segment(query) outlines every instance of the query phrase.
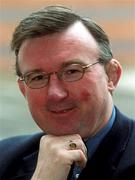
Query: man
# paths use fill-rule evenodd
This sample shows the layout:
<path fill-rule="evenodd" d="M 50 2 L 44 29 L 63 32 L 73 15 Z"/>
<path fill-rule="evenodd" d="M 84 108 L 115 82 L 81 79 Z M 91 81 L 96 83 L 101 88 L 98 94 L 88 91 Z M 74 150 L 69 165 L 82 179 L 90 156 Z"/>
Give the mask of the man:
<path fill-rule="evenodd" d="M 11 138 L 2 141 L 0 146 L 1 150 L 0 165 L 0 179 L 47 180 L 69 180 L 78 179 L 80 180 L 89 179 L 119 180 L 135 178 L 135 122 L 121 114 L 118 109 L 114 106 L 112 96 L 120 78 L 122 69 L 118 61 L 113 58 L 108 38 L 104 31 L 91 19 L 86 19 L 76 14 L 66 7 L 54 6 L 50 6 L 40 11 L 33 13 L 21 22 L 14 32 L 12 42 L 12 48 L 15 52 L 16 58 L 16 72 L 18 76 L 18 84 L 21 91 L 27 101 L 31 113 L 34 120 L 43 131 L 43 133 L 27 136 L 23 136 Z"/>

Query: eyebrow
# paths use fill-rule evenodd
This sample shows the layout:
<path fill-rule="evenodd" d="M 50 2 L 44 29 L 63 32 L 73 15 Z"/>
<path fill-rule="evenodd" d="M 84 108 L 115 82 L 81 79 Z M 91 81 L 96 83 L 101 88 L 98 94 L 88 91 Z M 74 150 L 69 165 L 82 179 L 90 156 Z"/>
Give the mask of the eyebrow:
<path fill-rule="evenodd" d="M 33 69 L 35 70 L 28 71 L 23 74 L 23 76 L 24 76 L 34 73 L 36 73 L 45 72 L 41 69 Z"/>
<path fill-rule="evenodd" d="M 74 64 L 85 65 L 87 64 L 82 61 L 83 60 L 77 59 L 72 59 L 74 60 L 70 60 L 68 61 L 63 63 L 61 67 L 62 68 L 63 68 L 69 65 Z"/>
<path fill-rule="evenodd" d="M 68 62 L 63 62 L 61 66 L 60 65 L 60 69 L 67 67 L 69 65 L 74 64 L 78 64 L 83 66 L 87 64 L 82 61 L 83 60 L 77 59 L 73 59 L 71 60 L 66 61 Z M 28 71 L 23 74 L 23 76 L 25 76 L 32 73 L 36 73 L 45 72 L 47 75 L 47 72 L 42 69 L 33 69 L 35 70 Z"/>

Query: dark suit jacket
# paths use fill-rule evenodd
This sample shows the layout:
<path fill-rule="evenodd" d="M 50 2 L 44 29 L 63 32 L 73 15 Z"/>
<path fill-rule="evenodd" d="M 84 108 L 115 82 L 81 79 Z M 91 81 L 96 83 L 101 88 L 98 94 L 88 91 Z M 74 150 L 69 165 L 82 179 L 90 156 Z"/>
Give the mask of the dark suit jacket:
<path fill-rule="evenodd" d="M 86 167 L 85 167 L 80 175 L 79 180 L 101 180 L 99 179 L 106 180 L 135 180 L 135 121 L 128 118 L 123 115 L 116 109 L 116 120 L 111 130 L 103 140 L 91 159 L 87 163 Z M 30 180 L 35 168 L 38 154 L 39 142 L 41 137 L 43 133 L 33 135 L 25 136 L 20 136 L 7 139 L 0 142 L 0 180 Z M 72 167 L 69 175 L 69 179 L 72 172 Z"/>

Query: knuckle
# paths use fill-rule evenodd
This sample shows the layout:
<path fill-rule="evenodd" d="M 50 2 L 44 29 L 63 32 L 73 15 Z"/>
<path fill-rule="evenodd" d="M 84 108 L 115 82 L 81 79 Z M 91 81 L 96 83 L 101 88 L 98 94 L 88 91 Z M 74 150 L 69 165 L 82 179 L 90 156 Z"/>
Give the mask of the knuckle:
<path fill-rule="evenodd" d="M 40 142 L 40 146 L 45 146 L 50 147 L 52 143 L 51 142 L 51 138 L 47 135 L 45 135 L 41 137 Z"/>
<path fill-rule="evenodd" d="M 79 134 L 75 134 L 75 137 L 78 139 L 82 139 L 80 135 Z"/>
<path fill-rule="evenodd" d="M 46 137 L 44 136 L 42 136 L 40 140 L 40 142 L 43 142 Z"/>

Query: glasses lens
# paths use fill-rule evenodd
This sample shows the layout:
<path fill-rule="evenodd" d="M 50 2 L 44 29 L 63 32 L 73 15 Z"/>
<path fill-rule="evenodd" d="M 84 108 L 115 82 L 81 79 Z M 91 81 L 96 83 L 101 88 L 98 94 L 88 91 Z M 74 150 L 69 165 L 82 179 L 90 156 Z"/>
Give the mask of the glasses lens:
<path fill-rule="evenodd" d="M 83 69 L 81 65 L 77 64 L 72 64 L 64 68 L 63 72 L 62 70 L 61 78 L 64 80 L 69 82 L 76 81 L 82 78 L 83 74 Z"/>
<path fill-rule="evenodd" d="M 48 82 L 48 75 L 47 75 L 43 73 L 39 72 L 40 73 L 32 73 L 24 77 L 26 83 L 28 87 L 32 88 L 36 88 L 34 89 L 39 88 L 46 86 Z"/>

